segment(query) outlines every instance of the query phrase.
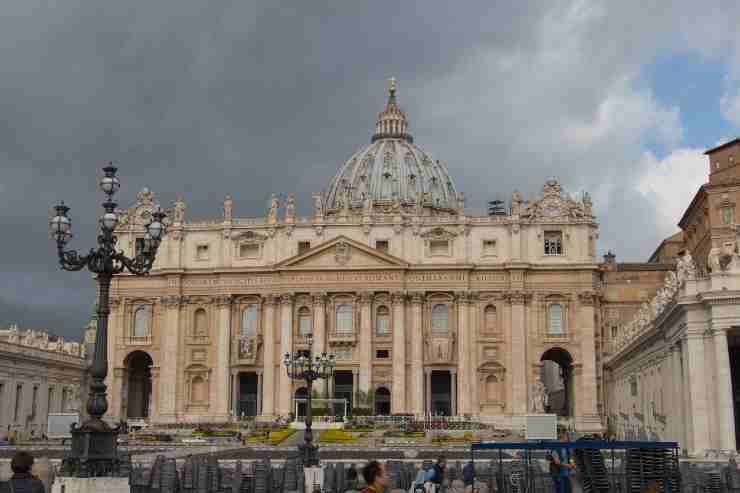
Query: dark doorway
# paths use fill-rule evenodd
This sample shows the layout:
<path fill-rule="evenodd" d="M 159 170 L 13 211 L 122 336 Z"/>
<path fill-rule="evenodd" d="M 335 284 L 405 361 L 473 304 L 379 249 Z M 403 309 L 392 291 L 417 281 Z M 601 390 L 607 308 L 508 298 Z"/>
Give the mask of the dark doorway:
<path fill-rule="evenodd" d="M 432 414 L 437 415 L 450 416 L 452 410 L 451 401 L 452 403 L 451 388 L 451 376 L 449 371 L 432 371 L 431 378 L 431 410 Z"/>
<path fill-rule="evenodd" d="M 390 415 L 391 411 L 391 393 L 387 388 L 383 387 L 379 387 L 375 393 L 375 415 Z"/>
<path fill-rule="evenodd" d="M 354 394 L 353 383 L 353 373 L 350 371 L 336 371 L 334 375 L 334 399 L 342 399 L 346 401 L 347 414 L 350 415 L 352 410 L 353 392 Z M 334 409 L 333 416 L 343 416 L 344 408 L 340 403 L 331 403 Z"/>
<path fill-rule="evenodd" d="M 239 373 L 238 383 L 239 389 L 237 412 L 239 417 L 246 416 L 256 416 L 258 413 L 258 378 L 256 373 L 250 372 L 248 373 Z"/>
<path fill-rule="evenodd" d="M 127 370 L 127 394 L 126 411 L 125 415 L 127 419 L 145 418 L 149 418 L 152 385 L 151 378 L 151 367 L 153 363 L 152 359 L 146 352 L 140 351 L 135 351 L 128 355 L 124 363 Z"/>
<path fill-rule="evenodd" d="M 572 364 L 573 360 L 570 354 L 565 350 L 561 348 L 551 348 L 542 355 L 543 368 L 541 377 L 547 393 L 547 403 L 544 411 L 564 417 L 573 417 L 574 392 Z"/>
<path fill-rule="evenodd" d="M 308 393 L 306 387 L 302 387 L 297 389 L 294 395 L 295 401 L 297 405 L 297 414 L 294 419 L 302 418 L 306 416 L 307 408 L 307 403 Z M 295 405 L 293 409 L 296 409 Z"/>

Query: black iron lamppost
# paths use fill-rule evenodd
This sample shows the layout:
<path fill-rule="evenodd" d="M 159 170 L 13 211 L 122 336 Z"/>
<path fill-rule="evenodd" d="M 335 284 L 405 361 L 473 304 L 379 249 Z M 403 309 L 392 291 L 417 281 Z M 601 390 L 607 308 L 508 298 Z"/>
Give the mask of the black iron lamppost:
<path fill-rule="evenodd" d="M 318 447 L 313 444 L 312 421 L 312 386 L 314 381 L 320 379 L 327 379 L 333 377 L 335 366 L 335 356 L 325 352 L 314 358 L 312 352 L 313 336 L 308 334 L 308 355 L 297 352 L 292 354 L 286 353 L 284 357 L 284 361 L 289 377 L 296 380 L 304 380 L 307 385 L 307 401 L 305 423 L 304 443 L 298 447 L 302 457 L 304 467 L 314 467 L 319 465 Z"/>
<path fill-rule="evenodd" d="M 97 247 L 92 249 L 85 255 L 80 255 L 74 250 L 64 250 L 71 236 L 71 221 L 68 215 L 69 208 L 63 202 L 54 207 L 56 214 L 50 221 L 51 236 L 56 242 L 59 261 L 62 269 L 70 271 L 78 271 L 86 268 L 95 275 L 98 283 L 97 326 L 93 359 L 90 369 L 91 382 L 86 407 L 89 418 L 80 426 L 72 427 L 72 451 L 63 459 L 62 474 L 67 476 L 88 477 L 127 475 L 127 470 L 130 466 L 125 457 L 118 457 L 117 446 L 118 428 L 112 428 L 102 419 L 108 409 L 105 380 L 108 369 L 108 343 L 109 295 L 112 276 L 127 270 L 136 275 L 146 275 L 151 270 L 157 251 L 166 229 L 163 221 L 166 215 L 159 209 L 152 213 L 151 220 L 146 226 L 143 244 L 132 259 L 116 248 L 117 239 L 114 232 L 119 220 L 113 196 L 121 186 L 116 174 L 117 168 L 110 163 L 103 168 L 104 175 L 98 184 L 107 197 L 102 205 L 105 211 L 100 220 L 100 233 L 97 238 Z"/>

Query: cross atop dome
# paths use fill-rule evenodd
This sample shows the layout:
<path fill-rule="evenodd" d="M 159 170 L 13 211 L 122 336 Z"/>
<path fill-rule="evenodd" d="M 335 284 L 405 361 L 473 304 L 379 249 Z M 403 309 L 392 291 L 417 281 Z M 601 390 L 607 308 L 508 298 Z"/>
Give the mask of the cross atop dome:
<path fill-rule="evenodd" d="M 405 114 L 398 106 L 396 100 L 397 85 L 395 77 L 389 78 L 388 100 L 385 109 L 378 115 L 378 119 L 376 123 L 376 130 L 371 141 L 374 142 L 380 139 L 402 139 L 408 142 L 414 141 L 409 133 L 408 135 L 408 125 Z"/>

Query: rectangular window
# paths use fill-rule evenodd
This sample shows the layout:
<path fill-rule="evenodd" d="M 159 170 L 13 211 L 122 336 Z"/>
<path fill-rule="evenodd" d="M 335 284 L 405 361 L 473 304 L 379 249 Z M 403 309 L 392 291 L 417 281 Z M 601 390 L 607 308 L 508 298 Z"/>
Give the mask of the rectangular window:
<path fill-rule="evenodd" d="M 562 247 L 562 232 L 558 231 L 546 231 L 544 235 L 544 255 L 562 255 L 563 250 Z"/>
<path fill-rule="evenodd" d="M 630 383 L 630 392 L 632 397 L 637 397 L 638 391 L 638 387 L 637 382 L 634 378 Z"/>
<path fill-rule="evenodd" d="M 429 243 L 429 251 L 432 256 L 447 255 L 449 254 L 449 241 L 445 240 L 431 240 Z"/>
<path fill-rule="evenodd" d="M 389 241 L 387 240 L 377 240 L 375 243 L 375 248 L 380 251 L 386 253 L 390 252 L 389 251 Z"/>
<path fill-rule="evenodd" d="M 377 350 L 376 353 L 376 358 L 379 359 L 385 359 L 389 358 L 389 350 L 385 349 L 381 350 Z"/>
<path fill-rule="evenodd" d="M 496 240 L 483 240 L 482 251 L 483 256 L 495 256 L 496 254 Z"/>
<path fill-rule="evenodd" d="M 258 244 L 246 243 L 240 245 L 239 250 L 239 256 L 242 258 L 259 258 L 260 248 Z"/>
<path fill-rule="evenodd" d="M 16 387 L 15 405 L 14 410 L 14 420 L 16 423 L 19 419 L 21 411 L 23 396 L 23 384 L 18 384 Z"/>
<path fill-rule="evenodd" d="M 311 248 L 311 243 L 308 241 L 299 241 L 298 244 L 298 253 L 299 255 L 306 252 L 307 251 Z"/>
<path fill-rule="evenodd" d="M 54 400 L 54 389 L 51 385 L 50 387 L 49 385 L 48 392 L 47 411 L 50 413 L 54 412 L 54 406 L 53 408 Z"/>
<path fill-rule="evenodd" d="M 207 260 L 209 257 L 209 246 L 207 245 L 197 245 L 196 250 L 196 259 L 199 260 Z"/>

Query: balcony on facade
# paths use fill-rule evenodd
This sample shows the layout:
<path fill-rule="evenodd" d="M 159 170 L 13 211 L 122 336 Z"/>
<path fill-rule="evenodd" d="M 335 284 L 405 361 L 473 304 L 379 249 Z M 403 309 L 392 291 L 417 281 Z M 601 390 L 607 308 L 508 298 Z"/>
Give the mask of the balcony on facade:
<path fill-rule="evenodd" d="M 147 346 L 152 344 L 152 338 L 151 334 L 146 336 L 128 336 L 118 339 L 118 345 L 137 346 Z"/>
<path fill-rule="evenodd" d="M 357 343 L 357 339 L 356 335 L 354 331 L 348 332 L 342 331 L 338 331 L 334 330 L 329 332 L 328 337 L 329 343 L 332 345 L 354 345 Z"/>
<path fill-rule="evenodd" d="M 190 345 L 205 345 L 210 344 L 210 337 L 207 335 L 191 335 L 186 337 L 186 343 Z"/>

